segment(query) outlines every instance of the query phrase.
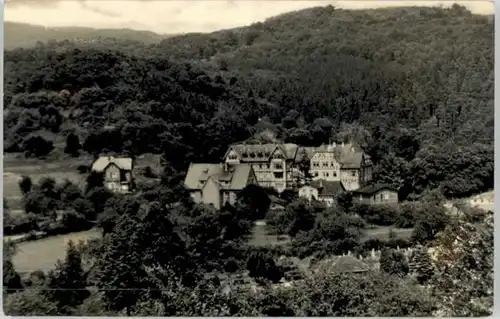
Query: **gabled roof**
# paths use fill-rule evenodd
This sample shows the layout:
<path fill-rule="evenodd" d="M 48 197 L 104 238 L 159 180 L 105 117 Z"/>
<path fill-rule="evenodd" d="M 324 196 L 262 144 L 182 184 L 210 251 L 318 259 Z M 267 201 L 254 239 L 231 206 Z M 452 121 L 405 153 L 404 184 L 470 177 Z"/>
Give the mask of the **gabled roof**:
<path fill-rule="evenodd" d="M 132 170 L 133 165 L 133 161 L 132 158 L 119 158 L 111 156 L 100 156 L 92 165 L 92 170 L 98 172 L 102 172 L 111 164 L 112 164 L 116 165 L 119 169 L 126 170 Z"/>
<path fill-rule="evenodd" d="M 224 164 L 196 163 L 192 163 L 189 168 L 185 178 L 185 187 L 192 190 L 201 190 L 209 178 L 215 181 L 219 185 L 220 189 L 241 190 L 249 184 L 249 179 L 253 170 L 249 164 L 241 164 L 229 165 L 227 171 Z"/>
<path fill-rule="evenodd" d="M 347 143 L 343 144 L 322 145 L 314 150 L 314 153 L 324 152 L 333 153 L 337 161 L 341 164 L 341 168 L 360 168 L 363 162 L 363 157 L 364 155 L 366 160 L 368 157 L 364 153 L 362 149 L 357 144 L 351 143 Z"/>
<path fill-rule="evenodd" d="M 304 160 L 305 159 L 310 160 L 314 154 L 315 150 L 315 147 L 298 147 L 294 161 L 298 163 Z"/>
<path fill-rule="evenodd" d="M 345 189 L 341 181 L 333 181 L 319 180 L 315 180 L 310 183 L 310 186 L 315 188 L 318 189 L 318 195 L 321 196 L 334 196 L 345 190 Z"/>
<path fill-rule="evenodd" d="M 352 192 L 358 194 L 371 195 L 377 193 L 378 191 L 385 190 L 389 190 L 397 192 L 395 188 L 390 185 L 386 184 L 371 184 L 373 185 L 368 185 L 357 190 L 356 190 Z"/>
<path fill-rule="evenodd" d="M 227 156 L 230 150 L 234 150 L 237 154 L 241 161 L 248 162 L 266 162 L 270 160 L 274 152 L 278 149 L 282 151 L 284 155 L 286 160 L 293 160 L 296 154 L 299 147 L 295 144 L 288 143 L 286 144 L 235 144 L 231 145 L 228 151 L 225 156 Z"/>

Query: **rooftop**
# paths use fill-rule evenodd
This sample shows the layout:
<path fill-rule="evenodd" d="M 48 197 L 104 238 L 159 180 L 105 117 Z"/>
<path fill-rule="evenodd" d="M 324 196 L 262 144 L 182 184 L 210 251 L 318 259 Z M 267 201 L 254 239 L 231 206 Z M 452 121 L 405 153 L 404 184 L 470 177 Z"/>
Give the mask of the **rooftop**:
<path fill-rule="evenodd" d="M 92 170 L 98 172 L 103 172 L 110 164 L 114 164 L 115 165 L 119 168 L 123 170 L 132 170 L 133 165 L 133 161 L 132 158 L 126 157 L 121 157 L 121 158 L 110 156 L 100 156 L 92 165 Z"/>
<path fill-rule="evenodd" d="M 186 188 L 194 190 L 198 189 L 202 189 L 208 179 L 211 178 L 218 183 L 221 189 L 241 190 L 248 185 L 248 182 L 252 169 L 249 164 L 239 164 L 231 165 L 226 168 L 224 164 L 196 163 L 192 163 L 189 168 L 185 180 L 185 184 Z"/>
<path fill-rule="evenodd" d="M 387 190 L 398 191 L 391 186 L 392 185 L 384 184 L 371 184 L 373 185 L 368 185 L 359 189 L 355 191 L 353 191 L 353 193 L 370 195 L 382 190 Z"/>
<path fill-rule="evenodd" d="M 320 179 L 321 180 L 315 180 L 310 183 L 310 186 L 315 188 L 319 190 L 318 191 L 319 195 L 324 196 L 333 196 L 338 194 L 343 191 L 345 191 L 345 189 L 343 185 L 340 181 L 328 181 Z"/>

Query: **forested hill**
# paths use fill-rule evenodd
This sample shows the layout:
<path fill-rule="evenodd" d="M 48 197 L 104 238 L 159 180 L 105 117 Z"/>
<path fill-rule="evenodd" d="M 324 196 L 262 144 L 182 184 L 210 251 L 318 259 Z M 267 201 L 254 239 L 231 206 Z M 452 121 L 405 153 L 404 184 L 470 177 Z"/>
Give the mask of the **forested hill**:
<path fill-rule="evenodd" d="M 87 43 L 96 42 L 100 42 L 112 39 L 124 41 L 142 42 L 146 44 L 151 44 L 158 43 L 166 37 L 166 35 L 161 35 L 148 31 L 142 31 L 127 29 L 99 29 L 84 27 L 47 27 L 23 23 L 9 22 L 4 22 L 4 48 L 8 50 L 23 47 L 31 47 L 35 46 L 37 42 L 60 41 L 73 41 Z"/>
<path fill-rule="evenodd" d="M 438 187 L 447 197 L 466 196 L 493 187 L 493 21 L 487 17 L 475 15 L 455 4 L 451 9 L 435 8 L 406 8 L 366 10 L 341 10 L 330 6 L 304 10 L 281 15 L 251 26 L 207 34 L 190 34 L 165 39 L 160 44 L 148 46 L 119 41 L 105 45 L 64 42 L 5 52 L 5 151 L 41 155 L 48 150 L 32 150 L 33 145 L 40 145 L 38 135 L 55 142 L 73 132 L 79 136 L 85 151 L 95 153 L 108 150 L 137 154 L 148 151 L 161 152 L 181 170 L 190 161 L 217 161 L 229 143 L 240 141 L 263 129 L 273 130 L 282 141 L 308 145 L 317 145 L 328 141 L 332 133 L 340 139 L 350 136 L 363 146 L 376 163 L 376 180 L 401 186 L 406 194 L 419 195 Z"/>

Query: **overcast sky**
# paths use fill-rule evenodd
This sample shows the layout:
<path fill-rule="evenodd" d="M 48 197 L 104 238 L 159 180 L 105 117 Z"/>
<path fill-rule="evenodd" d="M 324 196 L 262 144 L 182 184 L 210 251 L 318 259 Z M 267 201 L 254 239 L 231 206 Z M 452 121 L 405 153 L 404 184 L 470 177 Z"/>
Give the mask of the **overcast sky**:
<path fill-rule="evenodd" d="M 335 1 L 331 0 L 321 1 L 247 0 L 186 0 L 182 1 L 168 0 L 157 1 L 151 0 L 95 0 L 91 1 L 75 0 L 6 0 L 4 14 L 5 21 L 23 22 L 48 26 L 85 26 L 99 28 L 129 28 L 141 30 L 148 30 L 161 33 L 207 32 L 222 29 L 247 25 L 281 13 L 305 8 L 330 4 L 343 8 L 367 8 L 397 6 L 429 6 L 438 5 L 449 6 L 453 2 L 435 1 Z M 494 1 L 467 1 L 459 3 L 469 8 L 472 12 L 482 14 L 494 14 Z"/>

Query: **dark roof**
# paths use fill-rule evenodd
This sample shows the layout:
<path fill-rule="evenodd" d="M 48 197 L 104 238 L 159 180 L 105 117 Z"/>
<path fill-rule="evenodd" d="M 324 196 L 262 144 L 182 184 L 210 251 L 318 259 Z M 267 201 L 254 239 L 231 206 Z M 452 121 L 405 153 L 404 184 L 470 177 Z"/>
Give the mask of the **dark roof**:
<path fill-rule="evenodd" d="M 373 185 L 368 185 L 357 190 L 353 191 L 354 192 L 352 193 L 369 195 L 374 194 L 382 190 L 390 190 L 396 192 L 398 191 L 395 188 L 390 185 L 386 184 L 371 184 Z"/>
<path fill-rule="evenodd" d="M 246 162 L 266 162 L 270 160 L 272 155 L 278 149 L 283 153 L 286 160 L 293 160 L 297 152 L 298 146 L 295 144 L 288 143 L 286 144 L 237 144 L 231 145 L 226 155 L 228 154 L 231 149 L 238 154 L 241 161 Z"/>
<path fill-rule="evenodd" d="M 333 196 L 338 194 L 343 191 L 345 191 L 345 189 L 343 185 L 340 181 L 328 181 L 320 179 L 321 180 L 315 180 L 310 183 L 310 186 L 318 189 L 318 195 L 323 196 Z"/>
<path fill-rule="evenodd" d="M 248 185 L 252 170 L 251 166 L 248 164 L 237 164 L 228 166 L 228 170 L 225 170 L 225 164 L 196 163 L 192 163 L 189 168 L 185 178 L 185 184 L 186 188 L 194 190 L 202 189 L 206 181 L 211 178 L 218 183 L 221 189 L 241 190 Z"/>

